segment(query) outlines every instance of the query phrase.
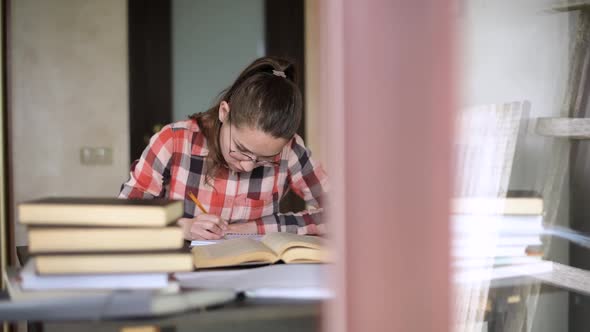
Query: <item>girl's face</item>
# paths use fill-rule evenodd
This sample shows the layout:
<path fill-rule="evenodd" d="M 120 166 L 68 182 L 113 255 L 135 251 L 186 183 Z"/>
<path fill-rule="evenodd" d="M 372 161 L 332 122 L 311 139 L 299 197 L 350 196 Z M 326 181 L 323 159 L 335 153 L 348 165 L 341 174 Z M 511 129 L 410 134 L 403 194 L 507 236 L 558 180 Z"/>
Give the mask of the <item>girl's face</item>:
<path fill-rule="evenodd" d="M 225 102 L 221 102 L 219 114 L 222 123 L 220 134 L 220 147 L 224 158 L 229 168 L 234 171 L 239 172 L 250 172 L 256 167 L 266 165 L 273 165 L 276 161 L 288 140 L 283 138 L 277 138 L 254 128 L 246 127 L 237 127 L 232 124 L 229 109 L 229 105 Z"/>

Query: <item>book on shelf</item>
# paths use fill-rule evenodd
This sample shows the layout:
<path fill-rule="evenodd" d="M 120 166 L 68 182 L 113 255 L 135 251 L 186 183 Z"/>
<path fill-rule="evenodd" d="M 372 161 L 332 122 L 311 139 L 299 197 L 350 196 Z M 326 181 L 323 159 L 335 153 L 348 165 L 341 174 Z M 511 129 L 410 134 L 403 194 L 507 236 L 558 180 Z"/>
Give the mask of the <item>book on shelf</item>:
<path fill-rule="evenodd" d="M 484 239 L 484 243 L 486 243 L 500 247 L 501 246 L 533 245 L 542 245 L 542 242 L 539 236 L 529 235 L 516 235 L 509 234 L 505 235 L 488 236 Z M 475 246 L 480 246 L 482 243 L 480 238 L 471 238 L 463 236 L 458 235 L 453 238 L 452 243 L 453 247 L 459 247 L 461 248 Z"/>
<path fill-rule="evenodd" d="M 198 246 L 191 248 L 196 269 L 231 266 L 251 263 L 272 264 L 282 260 L 285 263 L 320 263 L 329 261 L 326 250 L 324 248 L 323 239 L 313 236 L 308 236 L 285 233 L 272 233 L 264 236 L 259 240 L 247 238 L 243 238 L 233 239 L 205 246 Z"/>
<path fill-rule="evenodd" d="M 542 261 L 543 251 L 543 243 L 541 236 L 545 229 L 543 222 L 543 203 L 541 198 L 529 196 L 495 199 L 472 198 L 463 200 L 464 209 L 454 209 L 465 213 L 454 213 L 451 217 L 452 241 L 452 255 L 454 259 L 454 265 L 464 270 L 485 268 L 490 266 L 501 267 L 531 264 L 536 264 Z"/>
<path fill-rule="evenodd" d="M 459 270 L 475 268 L 496 267 L 511 265 L 528 264 L 532 263 L 536 263 L 542 260 L 542 256 L 530 256 L 526 255 L 524 256 L 484 257 L 466 258 L 458 259 L 454 259 L 452 263 L 453 268 Z"/>
<path fill-rule="evenodd" d="M 552 271 L 552 263 L 543 260 L 543 243 L 541 236 L 545 230 L 543 222 L 543 199 L 537 195 L 529 192 L 509 192 L 507 197 L 501 198 L 479 197 L 465 197 L 454 199 L 451 218 L 453 267 L 455 271 L 454 276 L 455 282 L 466 283 L 485 281 L 546 273 Z"/>
<path fill-rule="evenodd" d="M 453 234 L 457 235 L 482 234 L 494 234 L 500 236 L 539 236 L 544 230 L 543 219 L 543 215 L 481 215 L 455 214 L 451 216 L 451 227 Z"/>
<path fill-rule="evenodd" d="M 20 203 L 18 209 L 19 219 L 22 224 L 29 225 L 54 225 L 132 227 L 162 227 L 172 223 L 183 215 L 183 201 L 177 201 L 161 199 L 135 200 L 112 198 L 82 198 L 52 197 Z"/>
<path fill-rule="evenodd" d="M 140 251 L 177 250 L 182 248 L 184 244 L 182 230 L 176 226 L 157 228 L 118 228 L 96 227 L 47 227 L 37 226 L 28 228 L 28 246 L 29 252 L 34 254 L 41 253 L 89 252 Z"/>
<path fill-rule="evenodd" d="M 452 212 L 456 214 L 483 214 L 518 215 L 543 215 L 543 199 L 540 197 L 534 197 L 514 196 L 512 197 L 497 198 L 485 197 L 459 197 L 452 200 Z"/>
<path fill-rule="evenodd" d="M 459 259 L 466 258 L 481 258 L 504 257 L 508 257 L 527 256 L 527 245 L 505 246 L 487 246 L 482 246 L 458 247 L 453 247 L 451 251 L 452 253 L 452 257 Z"/>
<path fill-rule="evenodd" d="M 80 254 L 76 253 L 58 254 L 42 254 L 35 256 L 36 270 L 39 274 L 46 275 L 80 274 L 137 273 L 173 272 L 188 271 L 193 271 L 193 263 L 191 253 L 178 251 L 176 252 L 164 251 L 162 252 L 147 252 L 143 253 L 137 252 L 121 253 L 123 252 L 111 253 L 86 253 Z"/>

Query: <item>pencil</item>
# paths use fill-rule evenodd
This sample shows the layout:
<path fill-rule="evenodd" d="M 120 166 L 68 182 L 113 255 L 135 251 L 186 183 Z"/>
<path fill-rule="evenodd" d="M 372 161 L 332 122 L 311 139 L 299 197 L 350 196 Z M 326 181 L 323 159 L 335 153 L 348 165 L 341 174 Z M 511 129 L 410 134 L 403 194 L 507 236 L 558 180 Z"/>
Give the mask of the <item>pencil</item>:
<path fill-rule="evenodd" d="M 189 192 L 189 196 L 191 199 L 203 213 L 207 214 L 208 213 L 206 209 L 203 206 L 192 192 Z"/>

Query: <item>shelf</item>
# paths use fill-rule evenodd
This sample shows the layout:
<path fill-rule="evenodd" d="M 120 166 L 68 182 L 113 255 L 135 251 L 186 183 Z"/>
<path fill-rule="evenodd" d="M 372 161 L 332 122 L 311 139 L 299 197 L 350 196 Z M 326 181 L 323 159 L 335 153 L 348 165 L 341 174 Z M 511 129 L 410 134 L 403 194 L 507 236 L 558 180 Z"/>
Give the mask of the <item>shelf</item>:
<path fill-rule="evenodd" d="M 560 138 L 577 139 L 579 140 L 590 139 L 590 118 L 538 118 L 536 122 L 535 133 L 543 136 Z"/>
<path fill-rule="evenodd" d="M 551 8 L 552 11 L 565 12 L 571 11 L 580 10 L 590 9 L 590 1 L 586 0 L 587 1 L 576 1 L 566 2 L 559 4 L 556 5 Z"/>

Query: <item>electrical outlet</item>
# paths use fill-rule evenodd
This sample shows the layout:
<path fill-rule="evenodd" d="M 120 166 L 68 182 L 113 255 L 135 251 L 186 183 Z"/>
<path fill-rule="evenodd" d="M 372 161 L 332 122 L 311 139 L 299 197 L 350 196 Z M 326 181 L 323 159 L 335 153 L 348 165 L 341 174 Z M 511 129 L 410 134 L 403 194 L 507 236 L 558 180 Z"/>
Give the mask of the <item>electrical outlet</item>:
<path fill-rule="evenodd" d="M 113 162 L 112 152 L 112 148 L 108 147 L 82 147 L 80 150 L 80 161 L 82 165 L 111 165 Z"/>

